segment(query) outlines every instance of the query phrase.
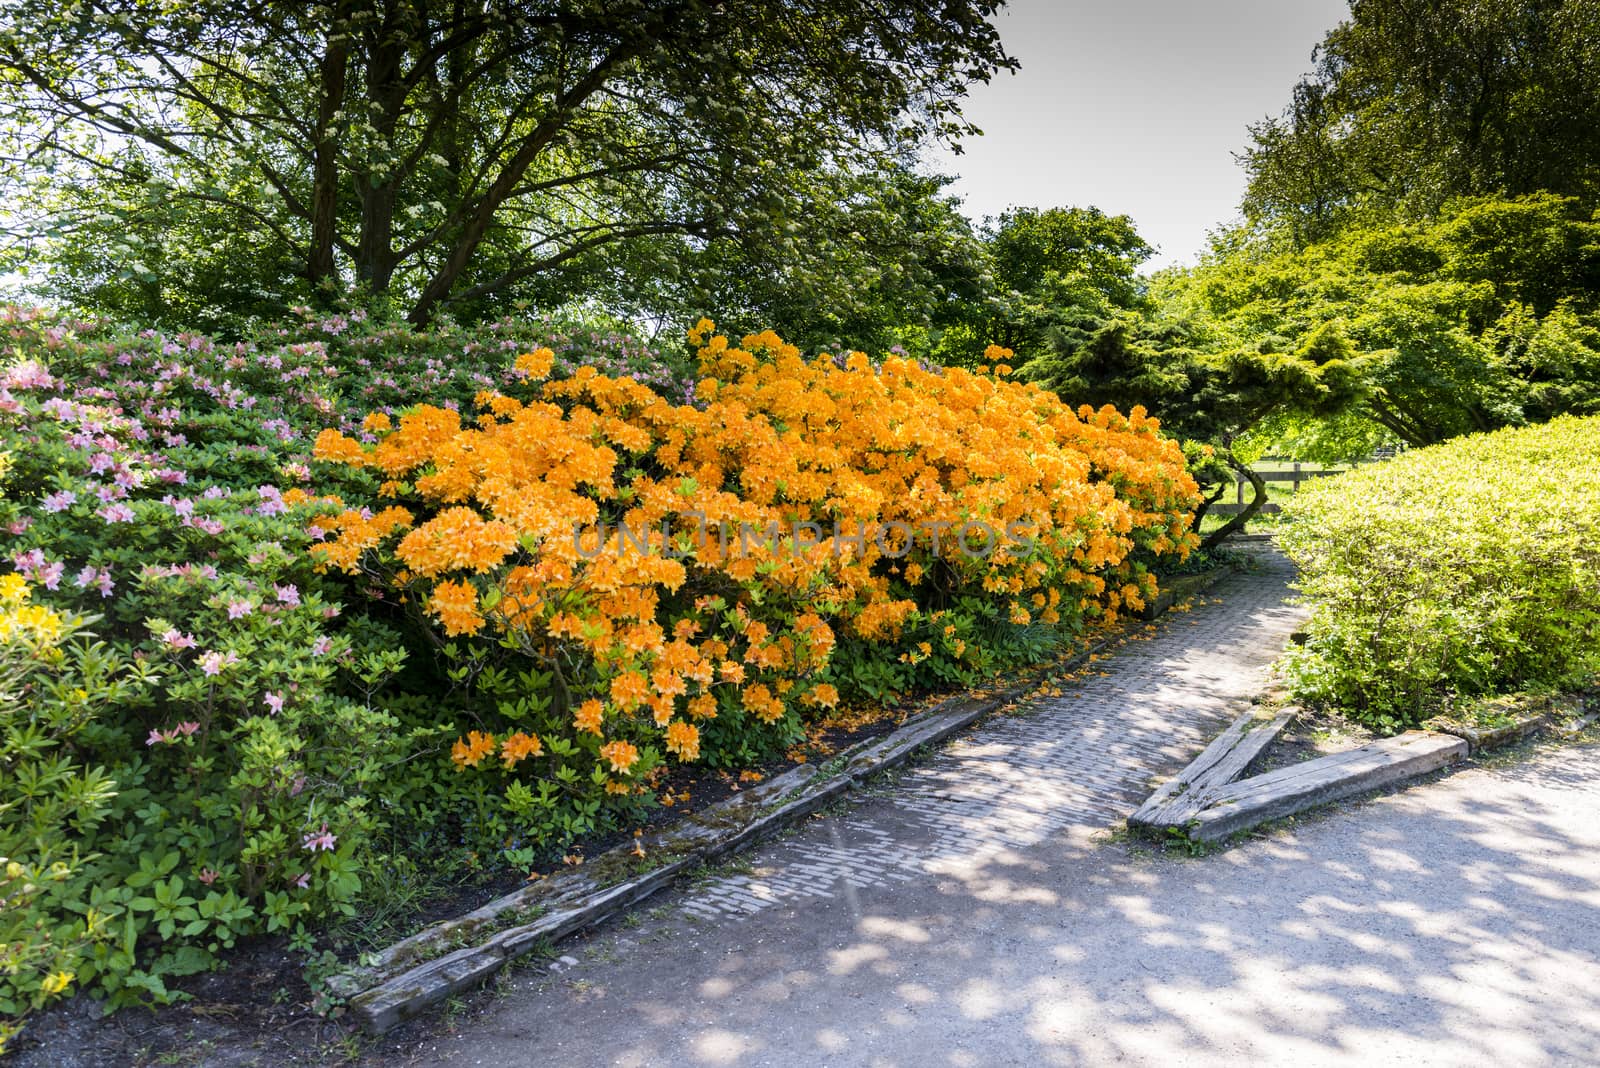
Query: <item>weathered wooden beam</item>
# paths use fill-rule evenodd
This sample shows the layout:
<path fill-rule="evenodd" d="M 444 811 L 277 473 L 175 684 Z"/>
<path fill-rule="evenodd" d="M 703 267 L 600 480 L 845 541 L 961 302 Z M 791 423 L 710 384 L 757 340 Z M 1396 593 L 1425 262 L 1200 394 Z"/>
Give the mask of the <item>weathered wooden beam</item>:
<path fill-rule="evenodd" d="M 1186 821 L 1187 834 L 1196 841 L 1217 841 L 1261 823 L 1349 797 L 1416 778 L 1466 758 L 1469 749 L 1465 739 L 1426 731 L 1415 731 L 1208 790 L 1206 804 Z"/>
<path fill-rule="evenodd" d="M 1299 710 L 1291 705 L 1273 715 L 1270 710 L 1252 708 L 1237 718 L 1197 757 L 1175 777 L 1164 784 L 1128 819 L 1131 827 L 1159 830 L 1182 826 L 1205 806 L 1209 793 L 1230 783 L 1283 731 Z"/>

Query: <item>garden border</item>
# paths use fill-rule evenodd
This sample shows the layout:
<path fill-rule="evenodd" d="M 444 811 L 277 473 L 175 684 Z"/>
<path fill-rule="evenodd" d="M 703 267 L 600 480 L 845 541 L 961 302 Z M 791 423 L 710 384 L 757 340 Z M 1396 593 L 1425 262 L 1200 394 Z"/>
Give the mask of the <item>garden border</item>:
<path fill-rule="evenodd" d="M 1251 706 L 1214 739 L 1203 752 L 1173 778 L 1161 784 L 1128 820 L 1129 831 L 1156 836 L 1180 836 L 1194 842 L 1216 844 L 1268 822 L 1376 791 L 1404 786 L 1485 750 L 1506 746 L 1548 730 L 1571 736 L 1600 717 L 1600 710 L 1582 717 L 1583 703 L 1568 696 L 1532 698 L 1514 694 L 1498 702 L 1513 713 L 1494 727 L 1477 727 L 1440 716 L 1426 722 L 1423 728 L 1249 777 L 1238 777 L 1300 711 L 1294 705 L 1275 710 Z M 1579 713 L 1576 726 L 1564 728 L 1556 723 L 1562 711 Z"/>
<path fill-rule="evenodd" d="M 456 918 L 439 921 L 327 978 L 328 991 L 347 1000 L 351 1014 L 369 1031 L 380 1034 L 490 976 L 512 960 L 596 924 L 662 890 L 679 877 L 720 856 L 750 846 L 793 825 L 825 805 L 844 796 L 868 778 L 906 761 L 918 750 L 943 741 L 1038 686 L 1037 681 L 1027 681 L 981 696 L 956 695 L 910 720 L 885 737 L 856 744 L 822 765 L 801 765 L 683 819 L 667 829 L 610 850 L 583 867 L 562 871 Z M 1072 670 L 1143 625 L 1213 585 L 1234 569 L 1225 565 L 1200 574 L 1174 577 L 1143 614 L 1054 665 L 1055 671 Z"/>

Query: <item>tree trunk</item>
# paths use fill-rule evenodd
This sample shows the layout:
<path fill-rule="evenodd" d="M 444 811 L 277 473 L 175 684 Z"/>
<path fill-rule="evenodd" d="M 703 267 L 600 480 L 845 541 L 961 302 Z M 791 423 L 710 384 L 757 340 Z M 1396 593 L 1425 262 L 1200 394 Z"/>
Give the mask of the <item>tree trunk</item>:
<path fill-rule="evenodd" d="M 313 165 L 313 187 L 311 199 L 311 244 L 307 265 L 307 277 L 314 287 L 326 280 L 338 281 L 335 253 L 337 210 L 337 143 L 330 130 L 335 114 L 343 107 L 349 54 L 348 27 L 340 10 L 331 24 L 328 42 L 320 65 L 321 95 L 319 99 Z"/>
<path fill-rule="evenodd" d="M 1204 517 L 1212 506 L 1219 500 L 1226 491 L 1230 482 L 1221 482 L 1213 493 L 1203 498 L 1201 502 L 1196 508 L 1194 516 L 1194 529 L 1198 530 Z"/>
<path fill-rule="evenodd" d="M 361 226 L 356 255 L 358 280 L 375 295 L 387 294 L 396 262 L 393 238 L 393 224 L 398 195 L 399 175 L 391 170 L 380 175 L 360 174 Z M 379 145 L 390 145 L 406 97 L 400 66 L 404 56 L 401 29 L 396 23 L 394 10 L 387 10 L 382 23 L 368 30 L 367 46 L 368 96 L 373 109 L 376 138 Z"/>
<path fill-rule="evenodd" d="M 1229 462 L 1235 471 L 1244 475 L 1251 484 L 1253 496 L 1251 500 L 1242 511 L 1217 530 L 1204 538 L 1200 549 L 1208 551 L 1214 548 L 1226 538 L 1243 529 L 1246 525 L 1260 510 L 1267 500 L 1267 486 L 1265 481 L 1255 472 L 1246 465 Z"/>

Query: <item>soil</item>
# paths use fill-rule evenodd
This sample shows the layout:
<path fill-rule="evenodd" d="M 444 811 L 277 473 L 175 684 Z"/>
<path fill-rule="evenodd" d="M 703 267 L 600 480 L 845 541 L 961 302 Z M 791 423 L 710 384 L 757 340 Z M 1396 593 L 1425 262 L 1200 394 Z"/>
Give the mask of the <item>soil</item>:
<path fill-rule="evenodd" d="M 1302 710 L 1289 725 L 1241 774 L 1240 778 L 1257 775 L 1334 753 L 1350 750 L 1378 739 L 1379 735 L 1344 717 L 1329 711 Z"/>

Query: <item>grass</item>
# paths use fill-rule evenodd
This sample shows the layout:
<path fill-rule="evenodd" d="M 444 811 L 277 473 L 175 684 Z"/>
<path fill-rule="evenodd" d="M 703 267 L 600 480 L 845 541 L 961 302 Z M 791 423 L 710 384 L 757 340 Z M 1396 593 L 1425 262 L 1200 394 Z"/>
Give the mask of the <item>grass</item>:
<path fill-rule="evenodd" d="M 1267 490 L 1267 503 L 1283 506 L 1294 498 L 1296 484 L 1287 482 L 1270 482 L 1266 484 Z M 1261 460 L 1251 465 L 1252 469 L 1260 473 L 1289 472 L 1294 470 L 1296 462 L 1281 460 Z M 1247 529 L 1270 528 L 1284 521 L 1282 514 L 1257 514 L 1250 522 Z M 1202 520 L 1199 531 L 1203 535 L 1218 529 L 1233 517 L 1209 513 Z M 1353 469 L 1348 465 L 1326 466 L 1301 462 L 1300 467 L 1303 473 L 1327 470 L 1344 471 Z M 1238 500 L 1236 491 L 1230 488 L 1217 503 L 1222 504 L 1234 504 Z M 1246 485 L 1245 500 L 1250 500 L 1252 491 Z"/>

